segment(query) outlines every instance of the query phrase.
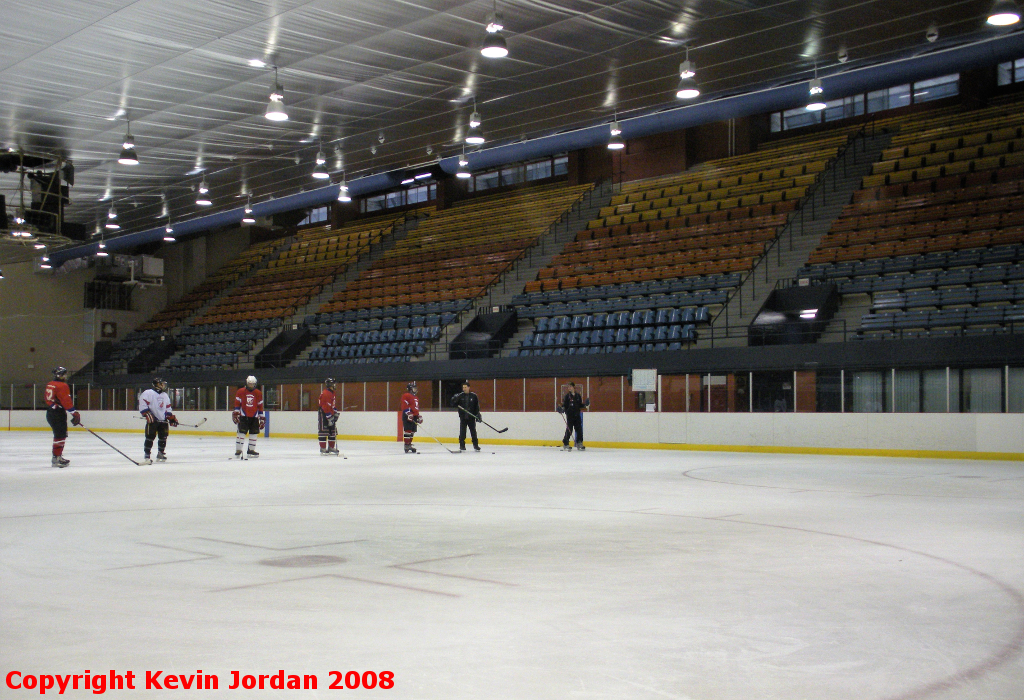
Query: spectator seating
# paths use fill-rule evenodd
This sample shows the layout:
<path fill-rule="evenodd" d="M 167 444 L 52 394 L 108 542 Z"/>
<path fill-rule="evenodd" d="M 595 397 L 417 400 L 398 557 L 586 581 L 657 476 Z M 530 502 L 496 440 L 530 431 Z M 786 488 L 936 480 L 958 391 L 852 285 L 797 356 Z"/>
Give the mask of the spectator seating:
<path fill-rule="evenodd" d="M 224 265 L 202 283 L 144 323 L 139 326 L 139 331 L 168 331 L 176 327 L 186 318 L 262 262 L 265 257 L 273 252 L 279 241 L 267 241 L 252 245 Z"/>
<path fill-rule="evenodd" d="M 279 322 L 293 315 L 325 286 L 329 284 L 372 245 L 379 242 L 401 218 L 388 217 L 359 222 L 334 230 L 327 226 L 320 226 L 300 231 L 293 242 L 266 266 L 207 309 L 194 323 L 201 325 L 234 321 L 275 319 Z"/>
<path fill-rule="evenodd" d="M 711 317 L 707 307 L 687 308 L 664 307 L 565 316 L 544 317 L 537 319 L 535 330 L 524 338 L 519 349 L 513 351 L 513 356 L 535 356 L 610 353 L 675 350 L 696 339 L 696 325 L 709 323 Z"/>
<path fill-rule="evenodd" d="M 475 198 L 430 215 L 414 230 L 321 308 L 321 312 L 347 311 L 365 308 L 388 307 L 476 298 L 545 233 L 591 186 L 568 186 L 560 184 L 525 188 L 514 192 Z"/>
<path fill-rule="evenodd" d="M 858 338 L 878 338 L 1021 332 L 1024 301 L 1024 122 L 1018 104 L 961 112 L 951 108 L 888 121 L 888 126 L 900 130 L 847 206 L 796 277 L 836 282 L 841 295 L 869 294 L 871 311 L 861 318 Z"/>
<path fill-rule="evenodd" d="M 621 190 L 589 225 L 526 287 L 526 293 L 681 279 L 746 272 L 752 268 L 818 178 L 849 138 L 848 132 L 776 141 L 749 154 L 711 161 L 677 175 L 623 184 Z"/>
<path fill-rule="evenodd" d="M 239 353 L 248 353 L 257 341 L 269 335 L 273 321 L 267 319 L 260 321 L 256 320 L 232 322 L 190 327 L 183 330 L 177 337 L 178 352 L 168 362 L 168 368 L 175 369 L 204 370 L 236 367 Z"/>
<path fill-rule="evenodd" d="M 300 361 L 296 365 L 321 364 L 334 364 L 340 362 L 387 362 L 406 361 L 410 356 L 423 354 L 426 350 L 426 344 L 440 337 L 443 328 L 455 319 L 460 311 L 472 304 L 470 299 L 390 307 L 328 312 L 307 316 L 304 322 L 314 335 L 324 337 L 324 346 L 311 351 L 308 360 Z"/>

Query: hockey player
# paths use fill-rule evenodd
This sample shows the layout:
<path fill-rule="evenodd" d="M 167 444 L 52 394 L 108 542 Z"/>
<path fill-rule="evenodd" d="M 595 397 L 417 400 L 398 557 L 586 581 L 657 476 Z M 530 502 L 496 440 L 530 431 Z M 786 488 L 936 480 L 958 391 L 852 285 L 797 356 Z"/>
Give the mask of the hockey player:
<path fill-rule="evenodd" d="M 157 461 L 166 461 L 165 449 L 169 432 L 169 426 L 177 427 L 178 421 L 173 412 L 170 399 L 166 392 L 167 384 L 164 379 L 157 377 L 152 380 L 152 388 L 145 391 L 139 396 L 139 411 L 147 422 L 145 428 L 144 453 L 145 457 L 139 464 L 152 464 L 151 453 L 152 447 L 155 439 L 158 446 Z"/>
<path fill-rule="evenodd" d="M 563 399 L 562 404 L 557 408 L 558 412 L 564 414 L 566 421 L 566 429 L 563 439 L 563 449 L 571 450 L 569 442 L 575 429 L 575 446 L 580 450 L 585 450 L 583 443 L 582 408 L 590 406 L 590 399 L 583 399 L 575 382 L 570 382 L 568 391 Z"/>
<path fill-rule="evenodd" d="M 65 468 L 70 463 L 62 455 L 68 432 L 67 423 L 67 416 L 70 412 L 72 425 L 77 426 L 81 424 L 79 412 L 75 409 L 70 390 L 66 380 L 68 370 L 61 366 L 53 370 L 53 380 L 45 386 L 46 418 L 53 432 L 51 467 Z"/>
<path fill-rule="evenodd" d="M 249 435 L 246 456 L 255 458 L 260 456 L 255 449 L 257 438 L 265 426 L 264 407 L 262 393 L 257 387 L 257 379 L 251 375 L 246 378 L 246 385 L 238 390 L 235 397 L 235 404 L 232 417 L 237 426 L 236 447 L 235 457 L 242 458 L 242 451 L 247 434 Z"/>
<path fill-rule="evenodd" d="M 483 419 L 480 413 L 478 396 L 471 390 L 469 381 L 465 380 L 462 385 L 462 391 L 451 398 L 451 405 L 458 410 L 460 419 L 459 443 L 461 452 L 466 450 L 465 442 L 467 426 L 471 435 L 473 447 L 477 451 L 481 450 L 478 441 L 476 426 L 476 422 Z"/>
<path fill-rule="evenodd" d="M 338 416 L 336 405 L 335 381 L 332 377 L 324 380 L 324 388 L 319 398 L 318 421 L 318 435 L 321 455 L 338 455 L 339 451 L 336 447 L 336 423 Z"/>
<path fill-rule="evenodd" d="M 416 453 L 417 450 L 412 445 L 413 438 L 417 429 L 417 425 L 422 424 L 423 420 L 418 407 L 417 389 L 415 381 L 407 384 L 407 389 L 401 399 L 401 413 L 403 426 L 404 448 L 405 453 Z"/>

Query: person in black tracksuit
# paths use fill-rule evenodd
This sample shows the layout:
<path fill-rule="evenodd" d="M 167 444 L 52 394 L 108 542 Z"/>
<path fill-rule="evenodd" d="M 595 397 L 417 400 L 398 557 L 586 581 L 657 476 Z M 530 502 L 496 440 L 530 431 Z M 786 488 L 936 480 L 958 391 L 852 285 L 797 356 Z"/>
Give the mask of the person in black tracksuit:
<path fill-rule="evenodd" d="M 480 413 L 478 396 L 470 388 L 468 380 L 463 383 L 461 392 L 453 396 L 450 404 L 458 410 L 460 419 L 460 429 L 459 438 L 460 450 L 466 451 L 465 443 L 467 426 L 471 435 L 473 447 L 477 451 L 481 450 L 478 441 L 476 426 L 476 422 L 483 419 Z"/>
<path fill-rule="evenodd" d="M 575 429 L 575 445 L 577 449 L 584 450 L 583 440 L 582 409 L 590 404 L 589 398 L 584 400 L 574 382 L 570 382 L 568 391 L 563 400 L 562 405 L 558 407 L 558 412 L 564 414 L 566 421 L 566 430 L 562 440 L 564 449 L 570 449 L 569 442 Z"/>

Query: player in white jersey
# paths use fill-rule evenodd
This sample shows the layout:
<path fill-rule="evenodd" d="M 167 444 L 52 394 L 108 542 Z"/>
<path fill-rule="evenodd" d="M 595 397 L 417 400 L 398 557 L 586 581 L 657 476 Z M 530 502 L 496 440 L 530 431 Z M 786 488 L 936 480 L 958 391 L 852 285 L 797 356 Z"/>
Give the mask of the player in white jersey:
<path fill-rule="evenodd" d="M 139 397 L 139 411 L 146 420 L 144 449 L 145 457 L 140 464 L 152 464 L 151 451 L 155 439 L 158 445 L 157 461 L 166 461 L 165 449 L 169 432 L 169 426 L 177 427 L 178 421 L 173 412 L 170 399 L 166 391 L 167 386 L 166 381 L 161 378 L 154 378 L 152 384 L 153 388 L 145 390 Z"/>

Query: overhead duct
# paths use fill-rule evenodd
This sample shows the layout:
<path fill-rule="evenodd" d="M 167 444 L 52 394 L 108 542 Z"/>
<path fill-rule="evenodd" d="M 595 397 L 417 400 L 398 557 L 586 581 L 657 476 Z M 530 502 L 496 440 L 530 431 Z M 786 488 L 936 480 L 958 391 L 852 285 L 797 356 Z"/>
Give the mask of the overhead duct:
<path fill-rule="evenodd" d="M 821 77 L 826 94 L 837 97 L 863 93 L 896 85 L 989 66 L 1024 56 L 1024 31 L 970 44 Z M 806 80 L 789 85 L 769 88 L 619 121 L 625 138 L 637 138 L 735 118 L 790 109 L 807 104 Z M 607 145 L 608 124 L 601 125 L 466 154 L 473 170 L 488 169 L 511 163 L 550 156 L 560 153 Z M 339 185 L 333 185 L 253 205 L 255 216 L 263 217 L 289 210 L 323 205 L 338 199 Z M 244 206 L 230 211 L 175 223 L 175 232 L 178 237 L 240 222 Z M 352 197 L 394 188 L 401 184 L 400 174 L 386 173 L 347 182 Z M 165 230 L 160 227 L 111 239 L 106 243 L 109 251 L 121 250 L 162 240 Z M 56 266 L 69 259 L 95 254 L 97 243 L 57 251 L 49 256 Z M 458 169 L 459 155 L 441 160 L 439 165 L 444 172 L 454 175 Z"/>

